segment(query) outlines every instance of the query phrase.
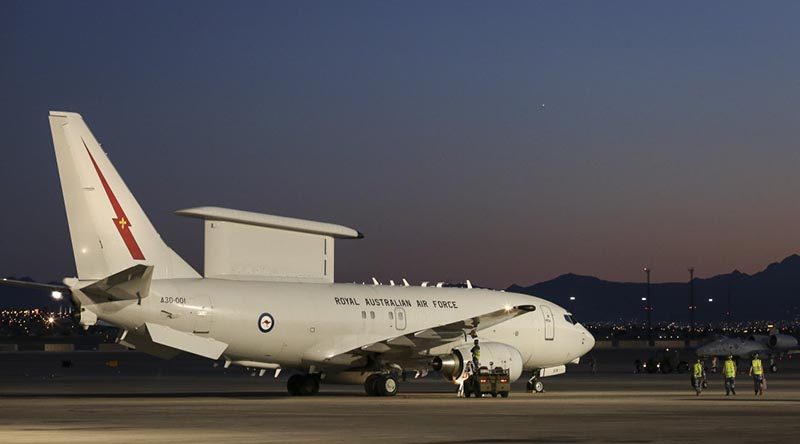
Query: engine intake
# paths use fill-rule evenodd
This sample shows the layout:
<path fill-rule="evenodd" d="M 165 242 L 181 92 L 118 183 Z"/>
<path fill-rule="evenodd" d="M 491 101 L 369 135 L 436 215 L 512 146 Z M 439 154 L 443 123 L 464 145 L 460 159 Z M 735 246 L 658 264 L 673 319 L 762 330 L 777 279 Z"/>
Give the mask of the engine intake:
<path fill-rule="evenodd" d="M 789 335 L 783 334 L 774 334 L 770 335 L 768 344 L 770 348 L 777 349 L 786 349 L 798 346 L 798 341 L 793 337 Z"/>

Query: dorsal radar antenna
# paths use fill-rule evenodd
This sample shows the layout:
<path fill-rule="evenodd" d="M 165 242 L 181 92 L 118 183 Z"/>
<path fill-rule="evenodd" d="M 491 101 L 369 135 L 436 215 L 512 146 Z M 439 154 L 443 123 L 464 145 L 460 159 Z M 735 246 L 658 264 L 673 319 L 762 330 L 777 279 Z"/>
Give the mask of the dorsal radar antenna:
<path fill-rule="evenodd" d="M 444 283 L 445 282 L 438 282 L 436 285 L 437 288 L 442 288 Z"/>
<path fill-rule="evenodd" d="M 404 278 L 402 280 L 403 284 L 405 287 L 409 287 L 410 285 L 408 281 Z"/>
<path fill-rule="evenodd" d="M 421 287 L 427 287 L 429 283 L 428 281 L 424 281 L 421 283 Z"/>
<path fill-rule="evenodd" d="M 381 285 L 379 281 L 374 277 L 372 277 L 372 281 L 374 285 L 379 286 L 377 285 Z"/>
<path fill-rule="evenodd" d="M 471 281 L 468 279 L 466 282 L 467 287 L 468 289 L 472 289 L 473 287 Z"/>
<path fill-rule="evenodd" d="M 395 284 L 394 280 L 390 280 L 389 283 L 390 281 L 390 286 L 395 286 Z"/>

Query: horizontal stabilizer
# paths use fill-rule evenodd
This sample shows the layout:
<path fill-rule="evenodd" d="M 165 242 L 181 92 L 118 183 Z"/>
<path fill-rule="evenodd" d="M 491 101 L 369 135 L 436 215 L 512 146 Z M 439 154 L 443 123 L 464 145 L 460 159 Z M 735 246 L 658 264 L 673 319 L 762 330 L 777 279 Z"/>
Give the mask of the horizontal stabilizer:
<path fill-rule="evenodd" d="M 110 301 L 121 300 L 138 300 L 148 296 L 154 267 L 152 266 L 136 265 L 98 281 L 80 289 L 84 293 L 96 300 L 106 300 Z"/>
<path fill-rule="evenodd" d="M 39 283 L 30 281 L 17 280 L 2 278 L 0 280 L 0 284 L 19 287 L 51 292 L 56 291 L 60 292 L 65 296 L 70 294 L 70 289 L 64 285 Z"/>
<path fill-rule="evenodd" d="M 209 338 L 202 337 L 189 333 L 179 331 L 163 325 L 148 322 L 145 324 L 150 337 L 154 343 L 180 350 L 211 359 L 218 359 L 227 348 L 228 344 Z"/>

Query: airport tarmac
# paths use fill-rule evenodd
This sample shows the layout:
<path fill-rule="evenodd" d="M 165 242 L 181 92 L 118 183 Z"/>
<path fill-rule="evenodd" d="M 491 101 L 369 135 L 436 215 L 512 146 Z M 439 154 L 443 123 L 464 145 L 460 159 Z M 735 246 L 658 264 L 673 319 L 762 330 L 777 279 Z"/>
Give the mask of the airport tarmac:
<path fill-rule="evenodd" d="M 686 375 L 633 375 L 619 357 L 609 352 L 600 355 L 597 375 L 582 364 L 566 375 L 546 379 L 546 394 L 525 394 L 523 381 L 516 383 L 511 398 L 456 399 L 455 388 L 434 376 L 401 385 L 401 394 L 393 398 L 366 397 L 360 387 L 325 385 L 316 397 L 286 397 L 283 378 L 253 377 L 241 370 L 214 368 L 197 359 L 183 359 L 167 364 L 136 353 L 107 354 L 87 352 L 58 355 L 42 353 L 0 353 L 0 442 L 28 443 L 111 442 L 312 442 L 452 443 L 599 442 L 746 442 L 795 440 L 800 428 L 796 423 L 800 410 L 800 361 L 781 363 L 781 372 L 769 376 L 768 391 L 763 398 L 754 397 L 749 377 L 740 375 L 737 397 L 725 397 L 720 375 L 711 375 L 710 388 L 698 398 L 692 392 Z M 59 365 L 66 357 L 74 363 L 69 369 Z M 109 358 L 117 358 L 118 367 L 108 367 Z"/>

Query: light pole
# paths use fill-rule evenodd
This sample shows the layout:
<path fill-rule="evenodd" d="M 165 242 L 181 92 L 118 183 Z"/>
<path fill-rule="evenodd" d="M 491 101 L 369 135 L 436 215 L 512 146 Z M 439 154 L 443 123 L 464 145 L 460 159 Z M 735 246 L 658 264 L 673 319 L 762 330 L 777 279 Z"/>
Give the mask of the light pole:
<path fill-rule="evenodd" d="M 693 337 L 695 328 L 695 312 L 696 308 L 694 296 L 694 290 L 693 286 L 694 276 L 694 267 L 690 267 L 688 270 L 690 275 L 689 286 L 689 331 L 687 341 L 687 346 Z"/>
<path fill-rule="evenodd" d="M 648 346 L 654 346 L 654 343 L 652 335 L 652 307 L 650 289 L 650 271 L 651 271 L 648 267 L 644 267 L 644 271 L 646 275 L 646 306 L 645 308 L 647 316 L 647 328 Z"/>

